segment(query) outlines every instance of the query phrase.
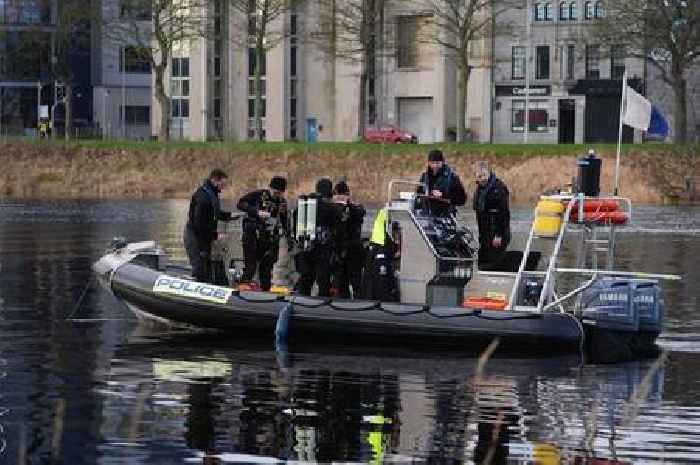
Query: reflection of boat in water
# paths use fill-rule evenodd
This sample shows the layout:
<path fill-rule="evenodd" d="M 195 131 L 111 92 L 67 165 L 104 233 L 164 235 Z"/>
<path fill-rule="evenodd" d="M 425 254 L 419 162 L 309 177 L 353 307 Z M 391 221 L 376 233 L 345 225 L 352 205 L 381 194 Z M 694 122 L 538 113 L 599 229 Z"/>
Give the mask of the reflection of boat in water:
<path fill-rule="evenodd" d="M 586 442 L 589 431 L 619 426 L 625 401 L 639 385 L 650 363 L 638 362 L 600 366 L 580 366 L 577 355 L 548 358 L 491 358 L 481 375 L 477 375 L 477 359 L 438 353 L 420 353 L 356 349 L 350 353 L 329 348 L 289 354 L 289 360 L 281 364 L 277 352 L 261 348 L 257 339 L 213 342 L 211 337 L 187 336 L 152 342 L 126 344 L 114 355 L 119 369 L 110 375 L 112 390 L 136 377 L 154 389 L 148 395 L 154 400 L 149 409 L 139 408 L 133 396 L 114 393 L 109 409 L 149 417 L 114 423 L 126 425 L 137 423 L 159 431 L 160 442 L 175 444 L 184 437 L 188 447 L 200 451 L 197 456 L 252 463 L 279 461 L 393 463 L 482 463 L 490 453 L 493 463 L 560 463 L 544 461 L 544 457 L 567 459 L 569 463 L 602 463 L 591 461 L 573 461 L 575 456 L 614 457 L 605 444 Z M 649 401 L 660 401 L 663 372 L 658 371 L 651 383 Z M 589 418 L 592 404 L 598 402 L 597 419 Z M 102 430 L 106 437 L 119 437 L 124 432 Z"/>
<path fill-rule="evenodd" d="M 280 328 L 291 328 L 289 339 L 326 339 L 369 340 L 395 346 L 437 345 L 483 346 L 498 336 L 503 345 L 531 350 L 576 350 L 583 348 L 595 357 L 610 355 L 611 359 L 629 359 L 655 351 L 655 340 L 662 327 L 664 300 L 658 281 L 666 276 L 612 270 L 614 264 L 615 230 L 619 218 L 631 219 L 630 201 L 621 197 L 549 196 L 540 203 L 523 253 L 511 271 L 486 271 L 474 266 L 475 253 L 466 239 L 470 235 L 452 217 L 433 215 L 423 207 L 427 199 L 414 194 L 395 196 L 392 187 L 402 182 L 390 183 L 387 207 L 387 233 L 396 233 L 400 250 L 395 265 L 400 302 L 358 301 L 256 292 L 193 282 L 185 270 L 167 266 L 167 255 L 155 243 L 119 244 L 95 264 L 95 269 L 114 295 L 126 303 L 137 315 L 170 323 L 223 330 L 273 334 Z M 564 268 L 561 250 L 566 240 L 578 241 L 576 264 Z M 495 289 L 504 295 L 502 310 L 491 309 L 481 298 Z M 532 265 L 533 251 L 545 257 L 541 270 Z M 297 229 L 315 232 L 315 223 Z M 298 215 L 315 222 L 315 214 Z M 606 268 L 599 266 L 604 253 Z"/>

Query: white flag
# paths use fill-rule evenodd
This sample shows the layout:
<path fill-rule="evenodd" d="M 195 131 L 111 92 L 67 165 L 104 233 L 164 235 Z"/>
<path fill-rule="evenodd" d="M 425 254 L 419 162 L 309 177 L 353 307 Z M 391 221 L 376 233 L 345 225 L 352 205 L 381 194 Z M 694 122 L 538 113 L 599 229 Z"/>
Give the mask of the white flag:
<path fill-rule="evenodd" d="M 626 85 L 625 92 L 624 112 L 623 117 L 623 123 L 627 125 L 643 131 L 648 131 L 651 119 L 652 109 L 651 103 L 643 96 L 630 87 Z"/>

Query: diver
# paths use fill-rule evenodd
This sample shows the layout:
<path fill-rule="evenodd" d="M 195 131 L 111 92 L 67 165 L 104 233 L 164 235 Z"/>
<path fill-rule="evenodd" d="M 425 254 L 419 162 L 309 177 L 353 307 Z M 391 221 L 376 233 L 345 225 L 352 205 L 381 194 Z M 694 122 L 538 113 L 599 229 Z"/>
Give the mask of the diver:
<path fill-rule="evenodd" d="M 333 272 L 335 286 L 341 298 L 357 298 L 361 296 L 362 271 L 366 255 L 361 236 L 363 223 L 366 211 L 362 205 L 352 202 L 348 184 L 344 180 L 335 184 L 333 201 L 340 206 L 341 212 L 340 222 L 336 229 L 336 260 Z"/>
<path fill-rule="evenodd" d="M 490 267 L 502 260 L 511 238 L 510 224 L 509 193 L 507 186 L 498 178 L 485 161 L 475 163 L 474 172 L 477 186 L 473 198 L 473 208 L 476 214 L 479 236 L 479 264 L 481 269 L 482 264 Z"/>
<path fill-rule="evenodd" d="M 329 297 L 331 293 L 331 274 L 333 270 L 333 264 L 335 253 L 335 228 L 339 221 L 341 213 L 339 206 L 332 201 L 332 195 L 333 185 L 329 178 L 321 178 L 316 185 L 316 192 L 309 195 L 308 198 L 317 200 L 316 223 L 315 238 L 307 244 L 303 250 L 297 254 L 295 258 L 297 270 L 300 274 L 299 280 L 297 281 L 296 290 L 299 294 L 309 296 L 315 281 L 318 287 L 318 295 L 322 297 Z"/>
<path fill-rule="evenodd" d="M 242 245 L 244 256 L 244 270 L 241 278 L 241 282 L 252 282 L 257 268 L 261 291 L 269 291 L 271 287 L 272 271 L 279 254 L 279 242 L 281 233 L 287 235 L 287 204 L 284 194 L 287 184 L 286 178 L 279 176 L 275 176 L 270 181 L 269 188 L 252 191 L 239 199 L 237 207 L 248 215 L 243 221 Z"/>
<path fill-rule="evenodd" d="M 448 214 L 456 212 L 456 207 L 465 205 L 466 199 L 466 194 L 462 183 L 458 175 L 445 163 L 442 151 L 435 149 L 428 152 L 428 169 L 422 174 L 419 182 L 423 187 L 423 193 L 429 196 L 425 201 L 430 202 L 427 204 L 432 214 L 438 216 L 444 216 Z"/>
<path fill-rule="evenodd" d="M 383 208 L 378 212 L 374 222 L 366 257 L 364 272 L 362 276 L 362 299 L 375 300 L 386 302 L 394 302 L 399 300 L 397 283 L 394 268 L 394 261 L 400 256 L 400 234 L 393 223 L 389 232 L 389 220 L 387 208 Z"/>
<path fill-rule="evenodd" d="M 184 232 L 184 244 L 192 270 L 192 275 L 197 281 L 214 284 L 211 257 L 212 242 L 218 238 L 217 228 L 219 220 L 224 221 L 231 221 L 232 217 L 231 213 L 221 210 L 219 195 L 226 186 L 227 174 L 219 169 L 214 169 L 209 176 L 193 195 L 189 206 L 188 217 Z"/>

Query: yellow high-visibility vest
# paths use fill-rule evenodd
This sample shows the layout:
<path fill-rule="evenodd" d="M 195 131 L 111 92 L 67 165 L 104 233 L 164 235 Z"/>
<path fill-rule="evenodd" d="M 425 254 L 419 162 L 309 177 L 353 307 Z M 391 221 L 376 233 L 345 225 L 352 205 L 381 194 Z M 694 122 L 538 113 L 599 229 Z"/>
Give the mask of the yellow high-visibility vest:
<path fill-rule="evenodd" d="M 385 245 L 386 233 L 386 226 L 388 218 L 388 213 L 386 208 L 382 208 L 378 213 L 376 218 L 374 222 L 373 228 L 370 240 L 371 243 L 382 246 Z"/>

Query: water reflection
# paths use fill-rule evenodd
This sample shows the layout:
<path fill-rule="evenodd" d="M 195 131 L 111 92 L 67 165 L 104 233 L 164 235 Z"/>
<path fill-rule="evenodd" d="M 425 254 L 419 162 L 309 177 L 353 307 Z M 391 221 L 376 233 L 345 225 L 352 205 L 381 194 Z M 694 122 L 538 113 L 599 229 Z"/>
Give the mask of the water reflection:
<path fill-rule="evenodd" d="M 630 440 L 631 424 L 623 424 L 623 411 L 653 362 L 639 362 L 606 366 L 580 366 L 577 356 L 539 359 L 492 359 L 482 378 L 475 378 L 476 359 L 439 355 L 315 348 L 314 352 L 289 354 L 288 364 L 281 364 L 277 353 L 254 341 L 222 341 L 213 346 L 210 337 L 189 337 L 140 339 L 117 350 L 108 382 L 97 390 L 105 399 L 106 417 L 122 417 L 120 423 L 104 422 L 101 430 L 111 449 L 108 455 L 123 454 L 140 444 L 152 452 L 151 438 L 157 438 L 163 453 L 200 463 L 265 463 L 289 460 L 306 462 L 425 463 L 591 463 L 593 457 L 615 459 L 634 452 L 639 445 Z M 640 415 L 648 415 L 663 404 L 664 367 L 652 372 L 641 403 Z M 671 447 L 676 438 L 658 433 L 653 437 Z"/>

